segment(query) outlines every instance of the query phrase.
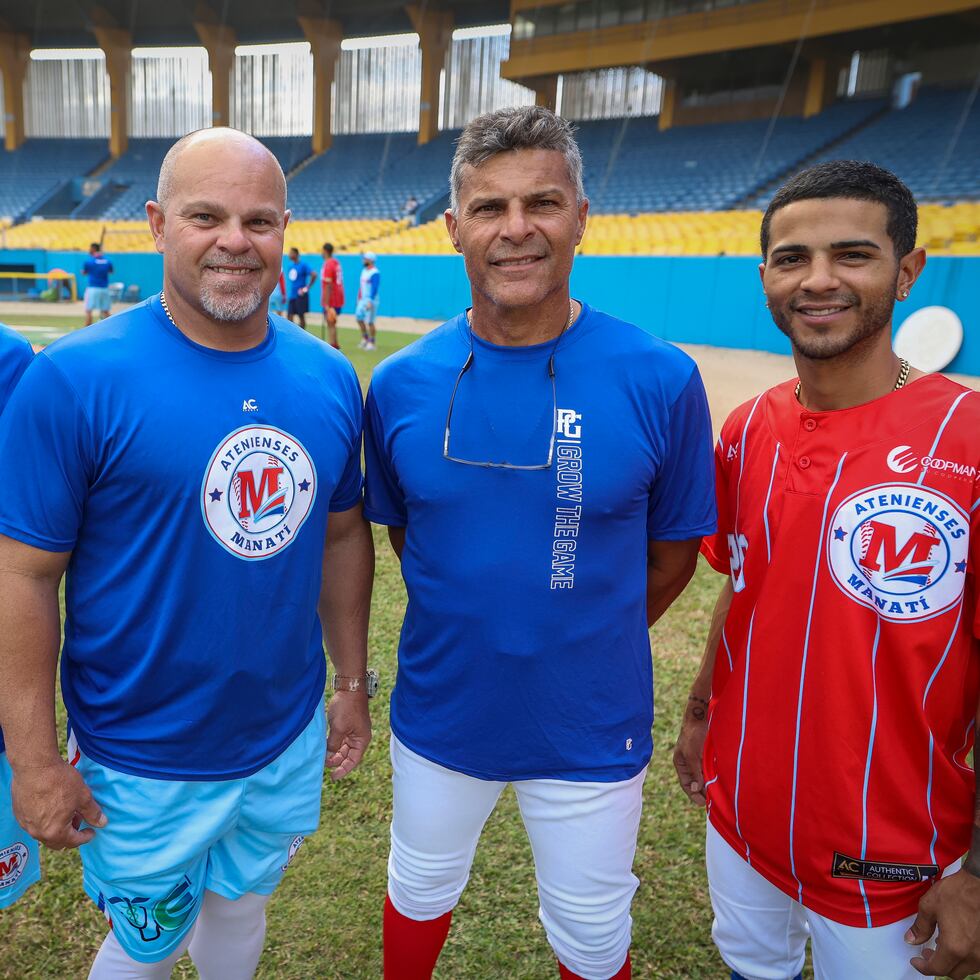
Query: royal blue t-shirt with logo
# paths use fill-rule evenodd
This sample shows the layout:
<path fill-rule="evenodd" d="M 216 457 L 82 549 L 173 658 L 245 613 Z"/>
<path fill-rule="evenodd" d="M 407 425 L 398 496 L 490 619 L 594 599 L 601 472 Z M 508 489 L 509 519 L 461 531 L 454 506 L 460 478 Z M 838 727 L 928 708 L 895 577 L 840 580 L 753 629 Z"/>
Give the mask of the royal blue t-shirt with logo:
<path fill-rule="evenodd" d="M 2 415 L 6 404 L 14 388 L 33 358 L 33 350 L 29 342 L 6 325 L 0 323 L 0 415 Z M 2 730 L 0 730 L 0 754 L 5 750 Z"/>
<path fill-rule="evenodd" d="M 108 284 L 108 277 L 113 271 L 112 263 L 103 255 L 99 254 L 88 259 L 83 266 L 83 272 L 87 277 L 89 287 L 98 288 L 106 288 Z"/>
<path fill-rule="evenodd" d="M 256 771 L 284 751 L 312 718 L 324 689 L 325 666 L 317 607 L 328 512 L 351 509 L 361 498 L 360 445 L 363 403 L 351 363 L 329 347 L 280 318 L 272 317 L 265 341 L 249 351 L 226 352 L 198 346 L 173 326 L 156 298 L 59 341 L 34 358 L 0 419 L 0 471 L 10 490 L 0 501 L 0 532 L 42 550 L 72 553 L 67 572 L 65 637 L 61 667 L 63 696 L 78 744 L 89 757 L 113 769 L 141 776 L 175 779 L 233 779 Z"/>
<path fill-rule="evenodd" d="M 365 415 L 366 513 L 376 523 L 406 528 L 401 566 L 408 593 L 391 714 L 392 731 L 412 750 L 433 762 L 481 778 L 500 780 L 539 778 L 616 782 L 640 772 L 652 754 L 652 668 L 646 617 L 648 541 L 696 539 L 716 528 L 711 425 L 700 375 L 690 357 L 637 327 L 584 306 L 577 320 L 559 340 L 528 347 L 503 347 L 472 337 L 473 364 L 459 382 L 449 427 L 449 455 L 469 462 L 540 466 L 547 461 L 552 430 L 557 436 L 551 468 L 522 470 L 466 465 L 443 458 L 450 395 L 472 344 L 463 314 L 384 361 L 374 372 Z M 554 352 L 554 395 L 547 366 Z"/>
<path fill-rule="evenodd" d="M 294 262 L 290 260 L 288 264 L 286 275 L 288 299 L 292 300 L 296 299 L 300 296 L 299 292 L 300 288 L 309 286 L 312 270 L 304 261 Z"/>

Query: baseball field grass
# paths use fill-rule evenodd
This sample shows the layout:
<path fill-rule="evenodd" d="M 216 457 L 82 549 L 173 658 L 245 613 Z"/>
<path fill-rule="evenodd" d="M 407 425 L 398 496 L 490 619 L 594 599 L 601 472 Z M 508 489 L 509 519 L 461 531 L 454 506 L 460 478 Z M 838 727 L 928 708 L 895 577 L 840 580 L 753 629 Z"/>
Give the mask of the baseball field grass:
<path fill-rule="evenodd" d="M 267 940 L 257 974 L 265 978 L 325 978 L 329 980 L 374 980 L 381 976 L 381 912 L 385 893 L 388 822 L 390 817 L 388 705 L 396 670 L 396 649 L 405 602 L 403 582 L 383 529 L 374 528 L 378 558 L 370 636 L 371 662 L 381 671 L 383 688 L 373 705 L 374 739 L 364 763 L 352 776 L 338 784 L 325 783 L 321 828 L 303 845 L 269 907 Z M 723 979 L 728 976 L 710 943 L 710 912 L 702 859 L 703 813 L 689 805 L 677 786 L 669 757 L 688 686 L 697 664 L 720 578 L 702 562 L 691 584 L 652 633 L 656 683 L 655 749 L 645 789 L 645 804 L 635 865 L 640 884 L 634 903 L 634 977 Z M 508 790 L 486 826 L 468 887 L 459 906 L 436 976 L 440 980 L 543 980 L 558 977 L 555 962 L 537 918 L 535 883 L 530 851 L 512 792 Z M 44 878 L 20 902 L 0 915 L 0 978 L 84 978 L 105 932 L 105 921 L 81 890 L 79 853 L 42 851 Z M 377 352 L 358 352 L 356 331 L 341 330 L 341 340 L 366 389 L 372 367 L 383 357 L 414 339 L 406 334 L 380 333 Z M 173 976 L 198 976 L 186 957 Z M 499 704 L 500 725 L 507 725 L 507 703 Z M 570 855 L 570 860 L 587 860 L 587 855 Z"/>

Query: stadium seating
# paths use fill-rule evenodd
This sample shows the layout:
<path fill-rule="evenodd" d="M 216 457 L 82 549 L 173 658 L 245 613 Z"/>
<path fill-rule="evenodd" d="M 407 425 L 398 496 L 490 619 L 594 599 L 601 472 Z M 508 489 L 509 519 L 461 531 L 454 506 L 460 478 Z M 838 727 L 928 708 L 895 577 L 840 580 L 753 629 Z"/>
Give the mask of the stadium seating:
<path fill-rule="evenodd" d="M 29 139 L 15 151 L 0 150 L 0 215 L 14 219 L 27 215 L 62 184 L 74 177 L 86 174 L 108 158 L 108 148 L 105 140 L 89 139 Z"/>
<path fill-rule="evenodd" d="M 262 137 L 261 141 L 277 158 L 283 170 L 287 175 L 312 154 L 312 145 L 310 137 Z"/>
<path fill-rule="evenodd" d="M 126 153 L 100 174 L 100 178 L 118 189 L 117 193 L 108 197 L 108 202 L 102 196 L 81 207 L 77 213 L 79 217 L 88 218 L 100 217 L 111 220 L 130 220 L 143 218 L 146 201 L 155 197 L 157 180 L 163 158 L 175 141 L 171 138 L 155 139 L 131 139 Z M 289 173 L 312 153 L 310 137 L 280 137 L 264 139 L 263 143 L 275 154 L 285 172 Z"/>
<path fill-rule="evenodd" d="M 810 120 L 797 117 L 780 118 L 772 125 L 766 120 L 679 127 L 659 132 L 657 118 L 606 120 L 581 124 L 578 136 L 583 155 L 586 187 L 594 213 L 643 213 L 672 211 L 725 210 L 736 206 L 751 194 L 884 109 L 882 100 L 837 103 Z"/>
<path fill-rule="evenodd" d="M 297 218 L 333 217 L 394 219 L 402 216 L 404 204 L 411 194 L 421 203 L 438 194 L 448 192 L 448 173 L 457 132 L 447 131 L 428 144 L 418 146 L 416 133 L 338 135 L 329 150 L 312 161 L 291 179 L 289 185 L 289 204 Z"/>
<path fill-rule="evenodd" d="M 4 230 L 0 223 L 0 247 L 23 249 L 44 249 L 56 251 L 86 250 L 92 241 L 101 241 L 106 253 L 151 252 L 155 248 L 145 219 L 128 221 L 104 221 L 100 219 L 30 221 Z M 404 227 L 404 223 L 385 220 L 345 220 L 331 221 L 296 221 L 289 224 L 286 236 L 286 247 L 298 247 L 303 254 L 318 254 L 324 242 L 332 242 L 339 251 L 363 249 L 366 242 L 387 238 Z"/>
<path fill-rule="evenodd" d="M 156 183 L 163 158 L 175 140 L 167 138 L 159 139 L 130 139 L 128 150 L 100 174 L 101 179 L 118 188 L 119 192 L 104 205 L 101 198 L 91 201 L 92 206 L 84 205 L 75 213 L 81 218 L 136 219 L 144 215 L 145 202 L 155 197 Z"/>
<path fill-rule="evenodd" d="M 760 210 L 711 212 L 673 212 L 638 214 L 594 214 L 589 219 L 587 231 L 579 250 L 583 255 L 759 255 Z M 919 244 L 927 247 L 931 255 L 980 254 L 980 203 L 967 202 L 951 206 L 924 204 L 920 208 Z M 363 247 L 385 254 L 454 254 L 442 217 L 417 227 L 399 227 L 365 243 Z"/>
<path fill-rule="evenodd" d="M 673 128 L 661 133 L 656 117 L 586 122 L 578 126 L 592 215 L 581 254 L 696 255 L 757 255 L 759 215 L 778 183 L 798 168 L 819 160 L 849 157 L 874 160 L 902 175 L 922 202 L 920 240 L 934 254 L 980 254 L 980 111 L 965 90 L 926 89 L 904 110 L 889 110 L 884 100 L 840 101 L 811 119 L 788 118 Z M 286 242 L 314 255 L 325 240 L 341 251 L 370 249 L 391 254 L 451 254 L 442 218 L 412 228 L 402 217 L 405 200 L 412 195 L 423 205 L 437 203 L 448 194 L 448 175 L 457 131 L 447 131 L 420 147 L 414 133 L 339 135 L 330 150 L 313 158 L 308 136 L 264 139 L 289 175 L 289 203 L 294 215 Z M 15 223 L 66 180 L 89 172 L 105 158 L 105 143 L 97 140 L 30 140 L 16 153 L 0 152 L 0 212 L 16 222 L 3 233 L 7 248 L 85 249 L 89 241 L 102 239 L 109 252 L 144 251 L 152 249 L 144 218 L 144 201 L 154 196 L 159 167 L 172 139 L 133 139 L 126 153 L 100 173 L 106 188 L 75 213 L 85 220 Z"/>
<path fill-rule="evenodd" d="M 870 160 L 898 174 L 907 184 L 920 201 L 980 200 L 980 99 L 973 98 L 970 90 L 960 89 L 925 88 L 908 107 L 890 112 L 858 131 L 828 152 L 820 154 L 817 159 L 849 159 Z"/>
<path fill-rule="evenodd" d="M 340 252 L 367 249 L 369 241 L 387 238 L 405 225 L 401 222 L 379 219 L 342 219 L 317 221 L 291 221 L 286 230 L 286 248 L 296 247 L 305 255 L 318 255 L 324 243 L 329 242 Z"/>
<path fill-rule="evenodd" d="M 757 255 L 761 211 L 746 211 L 592 215 L 579 253 L 588 255 Z M 365 219 L 290 222 L 285 243 L 308 255 L 316 255 L 324 242 L 331 241 L 339 252 L 371 250 L 386 254 L 454 254 L 442 217 L 413 228 L 400 221 Z M 0 231 L 0 244 L 8 248 L 40 248 L 52 250 L 84 250 L 92 240 L 102 240 L 107 253 L 152 251 L 153 245 L 145 221 L 116 222 L 68 220 L 32 221 Z M 950 206 L 926 203 L 919 208 L 919 242 L 934 255 L 980 255 L 980 202 L 965 202 Z"/>

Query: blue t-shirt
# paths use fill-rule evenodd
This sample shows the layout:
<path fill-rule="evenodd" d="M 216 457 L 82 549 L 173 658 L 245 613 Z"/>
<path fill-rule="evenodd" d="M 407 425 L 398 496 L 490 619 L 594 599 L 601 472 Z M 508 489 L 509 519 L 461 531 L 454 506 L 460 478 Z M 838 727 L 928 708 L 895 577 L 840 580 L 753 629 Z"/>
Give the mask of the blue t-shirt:
<path fill-rule="evenodd" d="M 43 550 L 73 553 L 67 570 L 65 637 L 61 668 L 63 695 L 73 730 L 84 753 L 110 768 L 141 776 L 176 779 L 233 779 L 256 771 L 281 753 L 309 723 L 324 690 L 325 666 L 317 608 L 328 511 L 346 511 L 361 499 L 360 444 L 363 407 L 357 378 L 347 359 L 287 321 L 273 316 L 265 341 L 250 351 L 222 352 L 197 345 L 171 325 L 156 296 L 136 308 L 59 340 L 32 361 L 0 421 L 0 473 L 11 491 L 0 500 L 0 532 Z"/>
<path fill-rule="evenodd" d="M 300 294 L 299 292 L 300 288 L 309 286 L 312 270 L 303 260 L 297 262 L 289 261 L 286 272 L 287 292 L 288 299 L 297 299 Z"/>
<path fill-rule="evenodd" d="M 407 528 L 401 567 L 409 596 L 390 715 L 393 731 L 411 750 L 438 764 L 481 778 L 506 780 L 533 778 L 608 781 L 629 779 L 651 758 L 652 669 L 646 617 L 647 541 L 695 539 L 715 529 L 711 427 L 701 379 L 690 357 L 640 329 L 587 307 L 558 343 L 503 348 L 473 337 L 473 364 L 460 381 L 452 413 L 449 453 L 456 458 L 531 466 L 546 462 L 551 432 L 556 431 L 554 459 L 550 469 L 519 471 L 465 465 L 442 458 L 450 394 L 470 349 L 470 331 L 462 314 L 383 362 L 374 372 L 365 415 L 366 513 L 376 523 Z M 556 397 L 546 366 L 553 349 Z"/>
<path fill-rule="evenodd" d="M 106 288 L 108 284 L 108 277 L 113 271 L 112 263 L 102 254 L 90 258 L 84 263 L 83 272 L 87 277 L 89 287 L 98 288 Z"/>
<path fill-rule="evenodd" d="M 33 351 L 30 343 L 19 334 L 4 324 L 0 324 L 0 415 L 2 415 L 5 406 L 14 388 L 33 358 Z M 2 730 L 0 730 L 0 752 L 4 752 L 4 743 Z"/>

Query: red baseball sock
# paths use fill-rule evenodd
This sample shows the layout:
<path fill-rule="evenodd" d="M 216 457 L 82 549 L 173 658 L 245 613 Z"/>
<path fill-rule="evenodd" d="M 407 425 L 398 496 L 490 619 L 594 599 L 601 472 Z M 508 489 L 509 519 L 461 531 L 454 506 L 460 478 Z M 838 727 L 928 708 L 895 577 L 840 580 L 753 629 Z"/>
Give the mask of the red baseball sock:
<path fill-rule="evenodd" d="M 631 961 L 629 952 L 623 965 L 620 969 L 610 980 L 631 980 Z M 583 979 L 568 969 L 559 961 L 559 972 L 561 980 L 581 980 Z"/>
<path fill-rule="evenodd" d="M 433 920 L 421 921 L 411 919 L 397 911 L 390 898 L 386 896 L 383 920 L 383 948 L 384 980 L 430 980 L 437 960 L 448 934 L 452 916 L 452 910 Z"/>

